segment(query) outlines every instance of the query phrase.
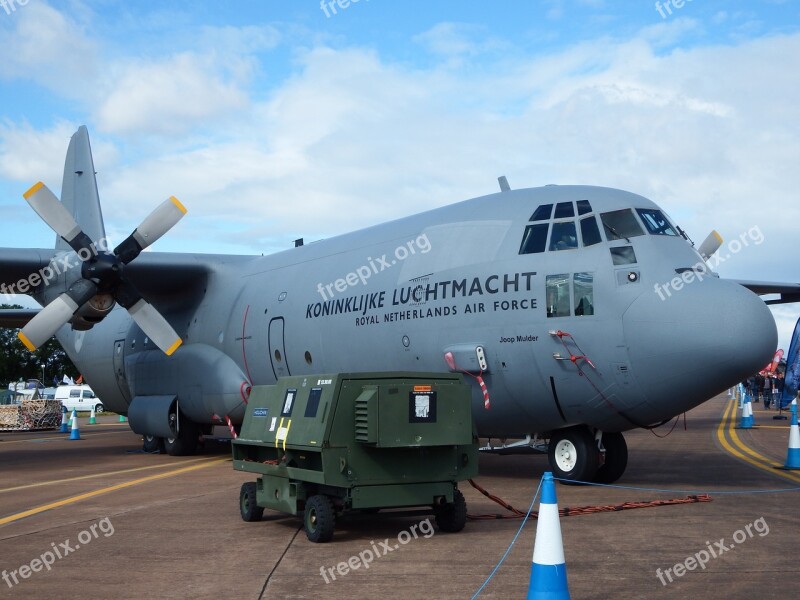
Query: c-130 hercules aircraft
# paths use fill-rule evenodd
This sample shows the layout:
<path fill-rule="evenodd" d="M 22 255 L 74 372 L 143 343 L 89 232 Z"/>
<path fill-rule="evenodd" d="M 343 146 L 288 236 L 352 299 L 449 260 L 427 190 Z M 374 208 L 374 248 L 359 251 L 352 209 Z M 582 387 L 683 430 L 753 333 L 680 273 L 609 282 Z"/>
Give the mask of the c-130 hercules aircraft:
<path fill-rule="evenodd" d="M 108 409 L 128 416 L 133 431 L 144 435 L 144 449 L 178 455 L 194 453 L 201 435 L 217 424 L 240 425 L 251 385 L 270 384 L 283 375 L 376 371 L 462 371 L 473 386 L 473 412 L 478 434 L 490 438 L 525 440 L 514 444 L 548 450 L 551 468 L 560 478 L 611 482 L 622 476 L 627 464 L 626 430 L 663 424 L 767 365 L 777 345 L 776 325 L 765 303 L 753 292 L 782 294 L 778 302 L 800 301 L 800 285 L 726 281 L 716 277 L 706 262 L 722 241 L 713 234 L 698 250 L 654 202 L 629 192 L 592 186 L 551 186 L 511 191 L 503 177 L 500 192 L 266 256 L 239 256 L 140 252 L 169 230 L 186 211 L 174 197 L 164 202 L 114 252 L 108 251 L 87 130 L 82 126 L 72 137 L 67 154 L 60 201 L 41 183 L 24 194 L 29 203 L 58 235 L 55 249 L 0 249 L 0 274 L 8 292 L 30 293 L 44 308 L 0 312 L 0 326 L 21 327 L 20 339 L 33 350 L 54 334 Z"/>

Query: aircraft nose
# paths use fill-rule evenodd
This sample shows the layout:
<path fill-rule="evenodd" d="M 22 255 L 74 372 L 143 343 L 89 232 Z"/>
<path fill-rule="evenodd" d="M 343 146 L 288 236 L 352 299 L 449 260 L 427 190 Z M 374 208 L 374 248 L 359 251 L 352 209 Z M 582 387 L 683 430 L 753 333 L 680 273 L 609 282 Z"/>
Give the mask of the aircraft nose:
<path fill-rule="evenodd" d="M 648 289 L 634 301 L 623 316 L 623 324 L 632 370 L 646 396 L 650 411 L 665 414 L 656 418 L 667 418 L 694 407 L 759 370 L 769 363 L 777 347 L 777 330 L 771 312 L 758 296 L 736 283 L 709 277 L 702 281 L 695 281 L 669 294 Z"/>

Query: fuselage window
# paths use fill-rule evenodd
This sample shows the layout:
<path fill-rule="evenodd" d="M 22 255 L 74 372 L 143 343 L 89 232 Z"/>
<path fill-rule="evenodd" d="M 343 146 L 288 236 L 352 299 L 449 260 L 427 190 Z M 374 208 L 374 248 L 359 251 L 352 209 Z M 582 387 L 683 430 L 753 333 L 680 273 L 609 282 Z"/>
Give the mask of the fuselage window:
<path fill-rule="evenodd" d="M 560 274 L 558 275 L 547 275 L 546 280 L 547 317 L 563 317 L 570 316 L 570 305 L 569 274 Z"/>
<path fill-rule="evenodd" d="M 593 274 L 584 272 L 582 273 L 575 273 L 573 279 L 574 302 L 575 308 L 575 316 L 586 316 L 594 314 L 593 303 Z"/>
<path fill-rule="evenodd" d="M 652 209 L 641 209 L 636 209 L 649 233 L 657 235 L 679 236 L 677 232 L 667 220 L 660 210 Z"/>
<path fill-rule="evenodd" d="M 602 241 L 597 223 L 594 216 L 590 216 L 580 220 L 581 231 L 584 247 L 594 245 Z"/>
<path fill-rule="evenodd" d="M 585 200 L 578 200 L 577 202 L 578 216 L 583 215 L 592 212 L 592 209 L 589 201 L 584 199 Z"/>
<path fill-rule="evenodd" d="M 553 204 L 545 204 L 539 206 L 533 214 L 530 221 L 536 221 L 549 220 L 551 216 L 552 212 Z"/>
<path fill-rule="evenodd" d="M 633 264 L 637 262 L 634 250 L 632 246 L 623 246 L 619 247 L 614 247 L 610 248 L 612 259 L 614 265 L 622 265 Z"/>
<path fill-rule="evenodd" d="M 551 251 L 574 249 L 578 247 L 576 228 L 574 221 L 558 222 L 553 224 L 553 229 L 549 249 Z"/>
<path fill-rule="evenodd" d="M 521 244 L 519 254 L 524 254 L 539 253 L 545 250 L 548 231 L 548 224 L 537 224 L 535 225 L 528 225 L 525 230 L 524 236 Z"/>
<path fill-rule="evenodd" d="M 575 216 L 574 212 L 574 208 L 572 202 L 561 202 L 556 205 L 554 219 L 565 218 L 570 218 Z"/>
<path fill-rule="evenodd" d="M 644 232 L 635 217 L 631 209 L 624 209 L 600 214 L 607 238 L 610 241 L 644 235 Z"/>

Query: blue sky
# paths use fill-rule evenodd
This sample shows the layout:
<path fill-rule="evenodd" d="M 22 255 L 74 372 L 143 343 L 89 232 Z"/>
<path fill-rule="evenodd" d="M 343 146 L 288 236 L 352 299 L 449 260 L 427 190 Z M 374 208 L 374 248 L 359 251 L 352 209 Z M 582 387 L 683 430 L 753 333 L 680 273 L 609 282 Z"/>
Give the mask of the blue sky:
<path fill-rule="evenodd" d="M 89 126 L 108 234 L 118 242 L 163 198 L 174 193 L 189 207 L 189 216 L 153 248 L 157 250 L 256 254 L 287 248 L 297 236 L 313 240 L 497 190 L 496 177 L 505 173 L 514 188 L 553 183 L 585 183 L 617 187 L 645 195 L 661 205 L 698 243 L 713 227 L 730 240 L 758 225 L 765 238 L 718 266 L 722 276 L 800 282 L 800 269 L 790 250 L 800 218 L 800 69 L 800 2 L 774 0 L 659 2 L 584 0 L 477 2 L 364 0 L 322 7 L 318 1 L 293 0 L 134 3 L 114 0 L 10 3 L 0 2 L 0 204 L 6 247 L 51 247 L 54 238 L 20 197 L 39 178 L 58 191 L 68 137 L 81 123 Z M 785 346 L 799 309 L 791 306 L 774 310 Z"/>

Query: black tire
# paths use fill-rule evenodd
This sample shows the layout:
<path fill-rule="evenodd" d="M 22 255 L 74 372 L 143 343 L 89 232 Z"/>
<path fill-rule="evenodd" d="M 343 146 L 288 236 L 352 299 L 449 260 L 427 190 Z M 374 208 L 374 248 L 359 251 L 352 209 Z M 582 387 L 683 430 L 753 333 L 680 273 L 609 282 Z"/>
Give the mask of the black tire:
<path fill-rule="evenodd" d="M 143 441 L 142 450 L 147 453 L 164 453 L 164 439 L 150 434 L 145 434 L 143 437 Z"/>
<path fill-rule="evenodd" d="M 182 414 L 178 422 L 176 413 L 172 413 L 169 418 L 171 427 L 174 431 L 173 423 L 179 422 L 179 428 L 175 437 L 169 437 L 164 439 L 164 446 L 166 453 L 172 456 L 183 456 L 194 455 L 197 450 L 200 431 L 198 426 Z"/>
<path fill-rule="evenodd" d="M 577 426 L 553 432 L 548 447 L 548 455 L 550 466 L 554 476 L 559 479 L 574 480 L 573 484 L 579 482 L 592 482 L 599 467 L 599 451 L 593 435 L 586 426 Z"/>
<path fill-rule="evenodd" d="M 628 455 L 627 445 L 622 433 L 616 432 L 604 432 L 602 438 L 602 442 L 605 449 L 605 463 L 599 467 L 594 479 L 598 483 L 610 484 L 616 482 L 624 473 L 627 467 Z"/>
<path fill-rule="evenodd" d="M 264 508 L 257 505 L 257 486 L 255 482 L 247 482 L 241 485 L 239 502 L 240 508 L 240 513 L 243 520 L 247 522 L 252 522 L 261 521 L 263 514 Z"/>
<path fill-rule="evenodd" d="M 104 412 L 104 408 L 103 404 L 99 404 L 95 405 L 95 413 L 97 414 L 102 413 Z"/>
<path fill-rule="evenodd" d="M 314 495 L 307 500 L 305 504 L 304 521 L 304 526 L 307 537 L 311 542 L 318 543 L 324 543 L 331 540 L 334 532 L 336 515 L 330 498 L 324 495 Z"/>
<path fill-rule="evenodd" d="M 443 532 L 454 533 L 461 531 L 465 526 L 467 519 L 467 509 L 464 497 L 460 490 L 454 489 L 454 501 L 436 509 L 434 514 L 438 529 Z"/>

